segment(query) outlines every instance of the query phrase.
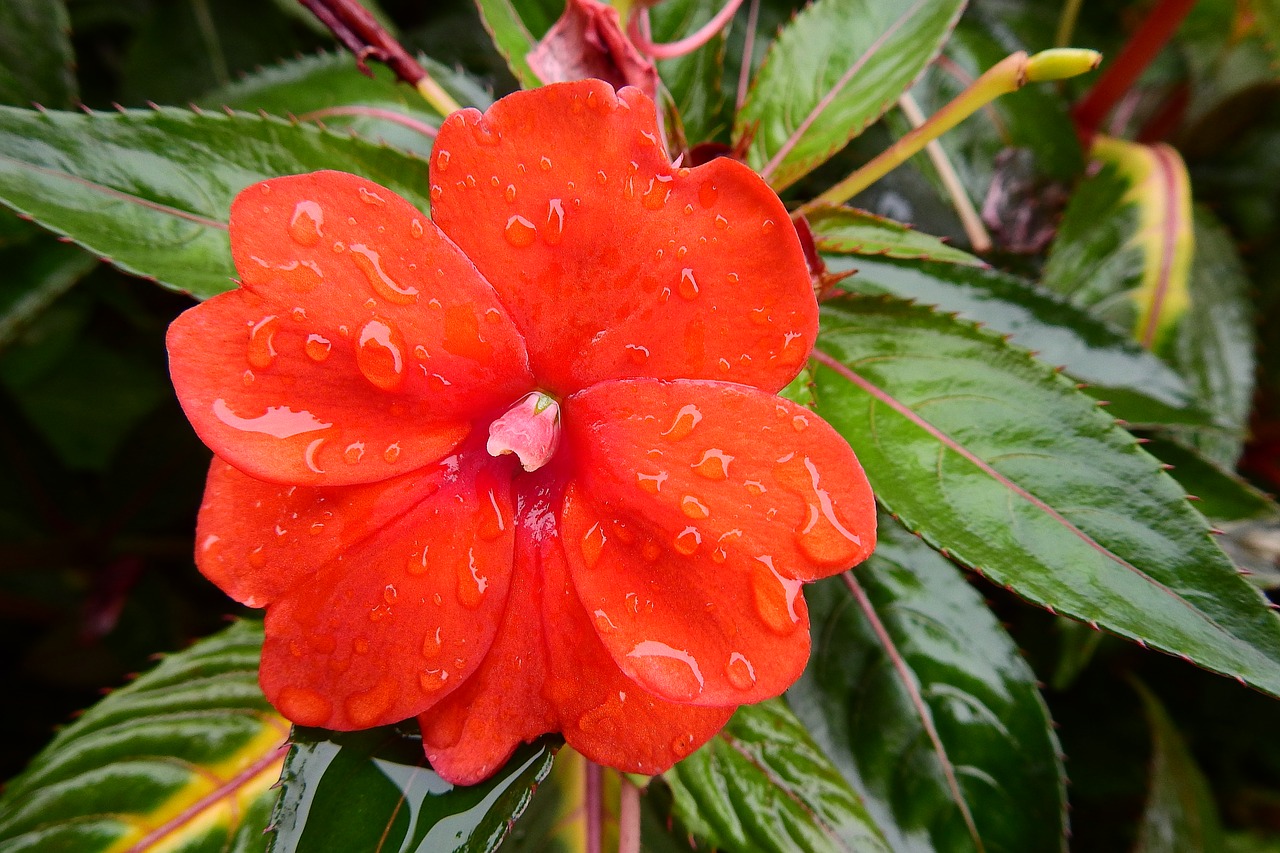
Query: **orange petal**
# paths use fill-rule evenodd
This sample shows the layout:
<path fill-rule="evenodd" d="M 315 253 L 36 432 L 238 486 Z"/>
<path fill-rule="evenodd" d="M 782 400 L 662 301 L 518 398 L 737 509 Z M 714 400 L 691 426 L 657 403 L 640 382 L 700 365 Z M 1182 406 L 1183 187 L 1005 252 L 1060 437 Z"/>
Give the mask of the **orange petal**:
<path fill-rule="evenodd" d="M 592 625 L 597 617 L 588 614 L 570 584 L 565 555 L 572 547 L 549 549 L 543 563 L 545 591 L 544 617 L 550 639 L 551 675 L 545 688 L 560 717 L 560 729 L 571 746 L 592 761 L 628 772 L 652 775 L 663 772 L 711 738 L 731 718 L 737 702 L 724 707 L 708 707 L 667 701 L 622 672 Z"/>
<path fill-rule="evenodd" d="M 532 386 L 522 340 L 491 288 L 453 244 L 407 202 L 380 186 L 344 173 L 321 172 L 272 180 L 246 189 L 234 201 L 231 217 L 232 250 L 245 285 L 185 312 L 171 325 L 168 338 L 171 373 L 180 401 L 200 437 L 223 459 L 256 478 L 302 485 L 341 485 L 387 479 L 440 458 L 469 433 L 471 420 L 507 406 Z"/>
<path fill-rule="evenodd" d="M 652 695 L 622 673 L 600 641 L 568 580 L 568 573 L 550 498 L 557 490 L 526 487 L 520 503 L 525 509 L 518 529 L 516 570 L 500 632 L 479 670 L 459 690 L 419 717 L 428 757 L 436 771 L 454 784 L 473 784 L 491 775 L 520 743 L 547 732 L 562 730 L 567 741 L 591 760 L 629 772 L 659 774 L 710 738 L 728 719 L 735 708 L 709 708 L 668 702 Z"/>
<path fill-rule="evenodd" d="M 800 581 L 781 575 L 766 557 L 755 561 L 736 552 L 717 558 L 710 547 L 696 548 L 686 555 L 680 545 L 649 536 L 642 525 L 605 510 L 571 485 L 565 496 L 562 523 L 570 574 L 584 609 L 592 614 L 595 631 L 620 669 L 650 692 L 669 701 L 719 706 L 753 703 L 780 694 L 798 678 L 809 657 L 809 623 Z M 697 534 L 690 534 L 689 545 L 694 547 Z"/>
<path fill-rule="evenodd" d="M 514 539 L 509 460 L 493 460 L 477 446 L 420 476 L 434 479 L 437 490 L 321 566 L 268 607 L 260 679 L 264 692 L 279 711 L 296 723 L 342 730 L 365 728 L 395 722 L 423 712 L 467 680 L 488 652 L 507 598 Z M 405 484 L 394 480 L 388 488 L 400 489 Z"/>
<path fill-rule="evenodd" d="M 817 309 L 800 243 L 783 204 L 756 174 L 740 163 L 721 158 L 694 169 L 674 168 L 666 157 L 652 102 L 635 88 L 618 92 L 596 79 L 515 93 L 498 101 L 483 115 L 472 109 L 453 114 L 440 129 L 431 164 L 433 218 L 491 281 L 526 338 L 534 371 L 544 387 L 562 396 L 607 378 L 637 377 L 722 379 L 777 391 L 799 372 L 816 338 Z"/>
<path fill-rule="evenodd" d="M 709 556 L 714 564 L 739 554 L 752 569 L 763 560 L 784 577 L 811 581 L 846 569 L 868 557 L 875 544 L 875 505 L 867 479 L 847 442 L 811 410 L 749 387 L 702 381 L 626 380 L 599 384 L 563 401 L 564 446 L 572 449 L 577 481 L 586 495 L 626 517 L 639 520 L 661 539 L 662 550 Z"/>

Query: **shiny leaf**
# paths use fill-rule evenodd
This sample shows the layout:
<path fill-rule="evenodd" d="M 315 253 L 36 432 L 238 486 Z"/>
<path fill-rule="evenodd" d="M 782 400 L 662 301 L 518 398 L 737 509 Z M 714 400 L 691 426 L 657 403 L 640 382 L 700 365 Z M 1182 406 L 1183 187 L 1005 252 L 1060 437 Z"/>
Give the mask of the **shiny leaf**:
<path fill-rule="evenodd" d="M 1144 448 L 1163 462 L 1172 466 L 1170 473 L 1187 492 L 1197 498 L 1196 508 L 1214 523 L 1279 518 L 1280 510 L 1275 501 L 1239 476 L 1189 447 L 1167 438 L 1157 436 L 1150 439 Z"/>
<path fill-rule="evenodd" d="M 1215 801 L 1208 782 L 1168 713 L 1152 692 L 1138 682 L 1133 682 L 1142 700 L 1152 737 L 1152 753 L 1148 797 L 1139 827 L 1134 853 L 1195 853 L 1222 850 L 1224 839 Z"/>
<path fill-rule="evenodd" d="M 11 782 L 0 800 L 0 847 L 6 851 L 58 851 L 210 849 L 248 853 L 266 849 L 265 827 L 283 761 L 288 725 L 267 704 L 257 685 L 257 663 L 262 634 L 258 623 L 243 622 L 164 660 L 155 669 L 102 700 L 56 737 L 21 776 Z"/>
<path fill-rule="evenodd" d="M 527 56 L 537 43 L 537 36 L 530 32 L 529 26 L 519 13 L 513 0 L 475 0 L 483 25 L 492 37 L 494 46 L 506 61 L 512 73 L 523 88 L 534 88 L 541 85 L 541 80 L 528 63 Z"/>
<path fill-rule="evenodd" d="M 730 96 L 722 85 L 726 37 L 723 31 L 694 52 L 677 58 L 659 61 L 657 65 L 663 84 L 669 92 L 679 117 L 684 139 L 691 145 L 717 139 L 726 132 L 732 122 Z M 668 0 L 651 9 L 652 40 L 659 43 L 675 41 L 696 31 L 710 20 L 723 5 L 719 0 Z"/>
<path fill-rule="evenodd" d="M 745 159 L 777 189 L 785 188 L 833 155 L 894 103 L 937 55 L 965 4 L 962 0 L 913 0 L 908 4 L 873 2 L 869 0 L 817 0 L 785 25 L 767 55 L 735 123 L 734 138 L 751 140 Z"/>
<path fill-rule="evenodd" d="M 43 113 L 0 107 L 0 201 L 111 261 L 127 272 L 155 278 L 162 284 L 204 298 L 234 287 L 226 222 L 231 201 L 246 185 L 274 176 L 323 169 L 340 169 L 359 173 L 409 198 L 420 210 L 427 210 L 425 162 L 386 148 L 273 119 L 192 113 L 168 108 L 100 114 Z"/>
<path fill-rule="evenodd" d="M 742 706 L 720 734 L 664 775 L 674 794 L 674 814 L 692 834 L 718 849 L 743 853 L 806 851 L 887 851 L 891 849 L 859 798 L 800 723 L 779 699 L 752 706 Z"/>
<path fill-rule="evenodd" d="M 979 595 L 947 560 L 886 518 L 876 553 L 866 564 L 836 579 L 806 589 L 813 621 L 814 655 L 807 672 L 788 694 L 789 702 L 823 749 L 857 789 L 894 850 L 1049 851 L 1065 847 L 1064 775 L 1048 712 L 1036 686 L 1036 676 Z"/>
<path fill-rule="evenodd" d="M 819 209 L 808 217 L 817 247 L 820 251 L 836 254 L 881 256 L 901 259 L 930 260 L 977 267 L 986 266 L 981 259 L 949 245 L 938 238 L 912 229 L 896 221 L 861 210 L 844 207 Z"/>
<path fill-rule="evenodd" d="M 416 724 L 404 729 L 392 726 L 348 733 L 296 727 L 281 782 L 281 795 L 272 821 L 275 828 L 271 849 L 283 853 L 371 850 L 430 853 L 449 851 L 490 851 L 496 849 L 529 802 L 533 790 L 550 770 L 554 759 L 554 746 L 545 740 L 518 748 L 508 764 L 485 782 L 469 787 L 456 787 L 440 778 L 427 764 Z"/>
<path fill-rule="evenodd" d="M 62 245 L 48 239 L 0 250 L 0 265 L 5 271 L 7 281 L 0 293 L 0 351 L 4 350 L 28 324 L 55 300 L 82 278 L 96 264 L 91 256 L 72 246 Z"/>
<path fill-rule="evenodd" d="M 1205 522 L 1183 498 L 1183 492 L 1135 442 L 1065 378 L 989 333 L 924 308 L 888 299 L 851 298 L 825 307 L 816 378 L 819 410 L 854 446 L 882 505 L 935 546 L 1029 600 L 1240 679 L 1280 696 L 1280 622 L 1211 540 Z"/>
<path fill-rule="evenodd" d="M 1009 336 L 1012 343 L 1035 350 L 1043 361 L 1064 368 L 1074 378 L 1089 385 L 1085 390 L 1096 398 L 1111 401 L 1110 413 L 1136 424 L 1182 424 L 1201 426 L 1212 423 L 1211 415 L 1197 405 L 1195 394 L 1178 372 L 1113 327 L 1080 308 L 1017 277 L 997 271 L 941 263 L 896 261 L 863 256 L 841 257 L 827 250 L 823 254 L 831 271 L 859 270 L 842 286 L 862 294 L 886 293 L 926 303 Z"/>
<path fill-rule="evenodd" d="M 384 141 L 391 146 L 426 157 L 430 154 L 436 130 L 443 118 L 414 90 L 397 82 L 395 75 L 382 65 L 371 64 L 372 78 L 354 72 L 352 58 L 345 53 L 321 54 L 286 61 L 248 76 L 202 99 L 202 105 L 250 111 L 261 110 L 280 117 L 292 116 L 303 122 L 316 122 L 327 128 L 349 130 L 370 141 Z M 492 100 L 484 87 L 466 75 L 419 56 L 435 80 L 464 106 L 487 107 Z"/>
<path fill-rule="evenodd" d="M 70 23 L 65 3 L 61 0 L 6 0 L 0 7 L 0 104 L 25 106 L 36 103 L 55 108 L 71 106 L 78 98 L 76 81 L 73 71 L 73 52 L 70 40 Z"/>

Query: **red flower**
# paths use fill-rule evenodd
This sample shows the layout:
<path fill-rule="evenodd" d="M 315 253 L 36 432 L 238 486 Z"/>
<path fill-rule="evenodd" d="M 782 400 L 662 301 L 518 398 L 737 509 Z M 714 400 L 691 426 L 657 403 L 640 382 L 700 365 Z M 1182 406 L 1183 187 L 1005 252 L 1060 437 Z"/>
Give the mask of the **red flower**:
<path fill-rule="evenodd" d="M 865 478 L 848 445 L 814 413 L 775 395 L 804 365 L 816 336 L 817 310 L 801 248 L 781 202 L 751 170 L 723 158 L 692 170 L 673 167 L 663 152 L 652 103 L 640 92 L 586 80 L 513 94 L 484 113 L 465 109 L 444 122 L 431 163 L 432 220 L 386 189 L 353 175 L 325 172 L 274 179 L 246 189 L 232 205 L 230 241 L 243 286 L 185 312 L 168 332 L 173 382 L 197 433 L 216 452 L 198 525 L 199 569 L 238 601 L 267 609 L 260 684 L 275 707 L 299 724 L 354 730 L 419 716 L 429 759 L 444 778 L 466 785 L 492 774 L 520 742 L 556 730 L 591 760 L 633 772 L 658 773 L 716 733 L 738 705 L 780 694 L 806 665 L 810 637 L 801 584 L 862 561 L 874 544 L 874 506 Z"/>

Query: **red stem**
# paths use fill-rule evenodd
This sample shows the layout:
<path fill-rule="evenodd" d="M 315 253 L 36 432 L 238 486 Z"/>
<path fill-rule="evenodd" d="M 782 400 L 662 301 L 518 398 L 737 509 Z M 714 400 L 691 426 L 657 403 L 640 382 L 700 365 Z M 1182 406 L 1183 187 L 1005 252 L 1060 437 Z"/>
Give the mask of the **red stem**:
<path fill-rule="evenodd" d="M 429 74 L 376 20 L 357 0 L 298 0 L 301 4 L 315 15 L 355 57 L 358 70 L 369 76 L 373 76 L 365 61 L 371 58 L 384 63 L 403 81 L 415 86 Z"/>
<path fill-rule="evenodd" d="M 1167 43 L 1191 9 L 1196 0 L 1161 0 L 1145 18 L 1116 58 L 1105 69 L 1095 84 L 1073 109 L 1073 116 L 1078 134 L 1085 147 L 1089 146 L 1106 116 L 1129 90 Z"/>
<path fill-rule="evenodd" d="M 603 772 L 601 766 L 587 759 L 585 787 L 587 836 L 586 843 L 587 853 L 601 853 L 602 845 L 603 787 Z"/>

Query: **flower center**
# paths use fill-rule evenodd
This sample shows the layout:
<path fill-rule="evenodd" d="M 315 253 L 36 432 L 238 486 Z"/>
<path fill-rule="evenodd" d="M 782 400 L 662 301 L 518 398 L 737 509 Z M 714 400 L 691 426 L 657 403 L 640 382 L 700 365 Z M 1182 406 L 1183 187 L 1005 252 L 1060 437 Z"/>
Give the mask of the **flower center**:
<path fill-rule="evenodd" d="M 494 457 L 509 453 L 515 453 L 525 471 L 532 472 L 544 466 L 554 455 L 560 441 L 560 406 L 555 398 L 540 391 L 533 391 L 519 400 L 491 424 L 486 449 Z"/>

